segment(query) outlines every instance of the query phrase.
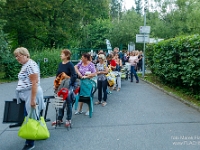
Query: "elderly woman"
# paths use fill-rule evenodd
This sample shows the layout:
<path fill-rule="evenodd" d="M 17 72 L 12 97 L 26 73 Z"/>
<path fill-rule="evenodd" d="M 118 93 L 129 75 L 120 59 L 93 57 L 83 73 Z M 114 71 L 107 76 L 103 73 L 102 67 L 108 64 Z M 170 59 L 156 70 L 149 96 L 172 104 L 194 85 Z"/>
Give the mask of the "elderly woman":
<path fill-rule="evenodd" d="M 104 106 L 108 103 L 106 102 L 107 98 L 107 79 L 106 74 L 107 74 L 109 70 L 105 61 L 106 59 L 105 55 L 104 54 L 100 54 L 98 57 L 98 60 L 99 62 L 96 67 L 97 73 L 97 79 L 98 95 L 98 101 L 94 103 L 97 104 L 95 105 L 102 104 L 103 107 Z M 103 100 L 104 102 L 102 103 L 102 89 L 103 91 Z"/>
<path fill-rule="evenodd" d="M 73 63 L 70 61 L 71 55 L 71 54 L 70 50 L 66 49 L 65 49 L 61 51 L 61 53 L 60 57 L 62 62 L 59 63 L 61 64 L 59 64 L 57 72 L 56 77 L 61 73 L 63 73 L 63 72 L 70 77 L 69 86 L 65 88 L 69 88 L 74 86 L 76 79 L 77 76 L 75 71 Z M 67 116 L 65 124 L 66 128 L 67 127 L 71 126 L 72 110 L 72 100 L 68 98 L 65 101 L 65 103 L 67 107 Z M 56 125 L 57 123 L 59 124 L 63 123 L 64 109 L 65 108 L 60 108 L 59 111 L 58 117 L 58 121 L 56 121 L 52 122 L 52 126 Z"/>
<path fill-rule="evenodd" d="M 21 64 L 22 64 L 22 67 L 18 75 L 18 82 L 16 90 L 17 102 L 19 103 L 22 101 L 20 100 L 25 101 L 25 111 L 24 115 L 26 116 L 31 110 L 31 109 L 35 109 L 37 103 L 39 110 L 39 112 L 45 108 L 45 106 L 43 98 L 43 91 L 40 85 L 40 71 L 38 66 L 36 62 L 31 59 L 30 60 L 30 55 L 28 50 L 26 48 L 22 47 L 19 48 L 15 49 L 14 54 L 17 61 Z M 27 139 L 23 148 L 23 150 L 33 149 L 35 147 L 34 142 L 35 141 L 31 139 Z M 34 115 L 36 115 L 35 113 L 38 111 L 34 111 Z M 39 115 L 38 113 L 37 117 Z"/>
<path fill-rule="evenodd" d="M 95 65 L 91 62 L 91 58 L 90 54 L 86 53 L 84 53 L 81 58 L 81 61 L 76 65 L 75 66 L 75 70 L 78 75 L 80 79 L 91 78 L 95 76 L 96 76 L 96 70 Z M 83 113 L 82 109 L 83 103 L 84 102 L 79 102 L 79 109 L 76 113 L 75 111 L 75 115 L 77 115 Z M 88 110 L 85 114 L 85 115 L 89 115 L 89 108 Z"/>

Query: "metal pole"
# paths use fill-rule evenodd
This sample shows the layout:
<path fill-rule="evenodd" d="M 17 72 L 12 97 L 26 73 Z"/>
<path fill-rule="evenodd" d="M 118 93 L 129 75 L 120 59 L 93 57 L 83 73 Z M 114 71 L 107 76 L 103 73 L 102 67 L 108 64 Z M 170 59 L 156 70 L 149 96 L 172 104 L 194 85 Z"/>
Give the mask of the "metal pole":
<path fill-rule="evenodd" d="M 143 59 L 142 63 L 143 61 L 142 66 L 142 76 L 144 79 L 145 71 L 145 34 L 144 32 L 144 36 L 143 40 L 144 38 L 143 52 L 143 58 L 142 61 Z M 146 6 L 144 9 L 144 26 L 146 26 Z"/>

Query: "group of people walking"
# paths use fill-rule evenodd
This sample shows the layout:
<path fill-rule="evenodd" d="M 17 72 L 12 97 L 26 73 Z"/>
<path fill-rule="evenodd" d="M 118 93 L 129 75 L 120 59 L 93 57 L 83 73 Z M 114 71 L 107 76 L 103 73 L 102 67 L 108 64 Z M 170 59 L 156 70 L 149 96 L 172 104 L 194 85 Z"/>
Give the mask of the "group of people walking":
<path fill-rule="evenodd" d="M 83 53 L 80 62 L 74 66 L 72 62 L 70 61 L 71 57 L 71 52 L 67 49 L 63 49 L 60 56 L 61 60 L 57 70 L 56 77 L 58 77 L 61 73 L 65 73 L 69 79 L 69 83 L 67 85 L 69 89 L 73 89 L 78 81 L 78 80 L 87 78 L 91 79 L 95 78 L 97 82 L 98 96 L 98 100 L 93 104 L 105 106 L 107 105 L 107 94 L 111 93 L 112 90 L 121 91 L 121 69 L 126 62 L 131 64 L 131 82 L 133 82 L 133 74 L 136 79 L 136 83 L 139 83 L 139 79 L 136 73 L 137 69 L 141 69 L 138 64 L 142 58 L 142 54 L 136 51 L 133 51 L 129 53 L 123 53 L 116 47 L 111 53 L 106 55 L 102 50 L 100 50 L 95 61 L 92 57 L 90 53 Z M 18 75 L 18 84 L 16 90 L 17 97 L 20 104 L 20 100 L 26 101 L 25 112 L 25 117 L 29 112 L 31 108 L 36 108 L 36 104 L 39 105 L 39 113 L 45 106 L 43 99 L 43 94 L 42 89 L 40 86 L 40 71 L 38 66 L 36 62 L 30 59 L 30 55 L 27 49 L 23 47 L 15 49 L 14 54 L 17 60 L 22 66 L 20 73 Z M 68 96 L 65 101 L 67 112 L 65 124 L 63 121 L 64 113 L 64 107 L 59 109 L 58 120 L 52 122 L 52 127 L 58 123 L 64 123 L 66 127 L 71 126 L 72 114 L 72 106 L 73 100 Z M 111 71 L 115 73 L 116 79 L 114 86 L 110 87 L 107 81 L 107 74 Z M 32 149 L 34 148 L 34 140 L 27 139 L 23 148 L 23 150 Z M 77 112 L 75 112 L 75 115 L 82 114 L 83 102 L 79 102 L 79 107 Z M 89 115 L 89 107 L 85 114 L 85 115 Z M 55 90 L 56 94 L 58 92 L 56 88 Z M 74 94 L 69 92 L 68 94 Z"/>

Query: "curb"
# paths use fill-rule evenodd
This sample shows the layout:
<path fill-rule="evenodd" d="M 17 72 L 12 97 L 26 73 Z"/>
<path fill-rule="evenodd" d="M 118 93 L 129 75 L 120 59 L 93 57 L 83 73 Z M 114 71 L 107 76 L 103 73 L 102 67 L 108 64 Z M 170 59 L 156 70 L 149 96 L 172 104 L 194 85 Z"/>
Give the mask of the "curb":
<path fill-rule="evenodd" d="M 165 90 L 159 86 L 152 83 L 142 78 L 139 79 L 147 83 L 160 90 L 166 94 L 173 97 L 178 100 L 185 104 L 186 105 L 195 109 L 200 112 L 200 107 L 199 107 L 196 105 L 192 103 L 185 99 L 181 98 L 177 96 L 172 93 Z"/>

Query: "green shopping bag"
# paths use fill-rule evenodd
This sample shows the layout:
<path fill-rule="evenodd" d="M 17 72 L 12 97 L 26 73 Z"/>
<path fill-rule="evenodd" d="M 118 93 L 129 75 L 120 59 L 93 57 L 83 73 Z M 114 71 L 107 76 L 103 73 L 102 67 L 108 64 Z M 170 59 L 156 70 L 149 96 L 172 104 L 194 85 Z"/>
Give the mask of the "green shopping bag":
<path fill-rule="evenodd" d="M 33 112 L 32 108 L 31 111 L 28 115 L 29 116 L 26 116 L 23 123 L 18 132 L 18 136 L 24 139 L 35 140 L 42 140 L 46 139 L 50 137 L 50 134 L 46 125 L 45 121 L 43 117 L 39 117 L 41 118 L 38 120 L 33 119 L 33 117 L 31 116 Z"/>

